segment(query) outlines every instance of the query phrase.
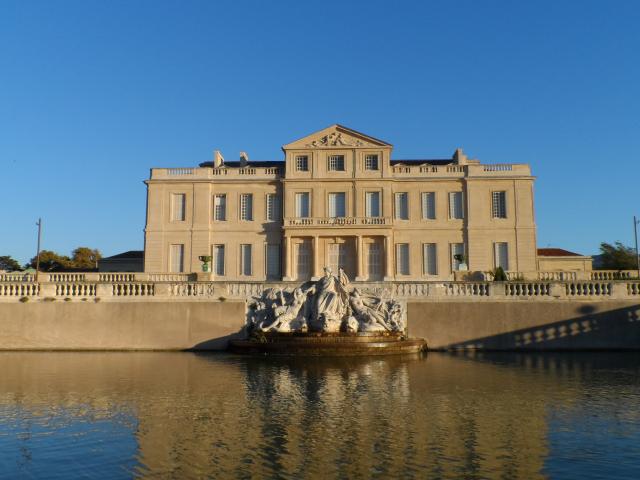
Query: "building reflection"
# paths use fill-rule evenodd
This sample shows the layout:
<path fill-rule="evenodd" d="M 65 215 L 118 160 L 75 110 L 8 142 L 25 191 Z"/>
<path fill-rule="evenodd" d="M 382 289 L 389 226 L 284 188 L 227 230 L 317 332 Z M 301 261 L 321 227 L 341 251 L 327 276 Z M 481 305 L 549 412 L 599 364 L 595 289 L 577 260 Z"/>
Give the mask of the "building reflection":
<path fill-rule="evenodd" d="M 131 433 L 137 443 L 136 459 L 140 476 L 200 477 L 215 474 L 221 477 L 338 477 L 351 478 L 392 477 L 505 477 L 540 478 L 548 451 L 548 410 L 559 405 L 569 408 L 579 400 L 582 374 L 593 365 L 572 356 L 503 355 L 470 357 L 443 355 L 357 359 L 273 359 L 170 353 L 4 353 L 0 355 L 0 408 L 4 413 L 29 411 L 31 415 L 91 416 L 97 419 L 116 418 L 124 412 L 138 420 L 131 423 Z"/>

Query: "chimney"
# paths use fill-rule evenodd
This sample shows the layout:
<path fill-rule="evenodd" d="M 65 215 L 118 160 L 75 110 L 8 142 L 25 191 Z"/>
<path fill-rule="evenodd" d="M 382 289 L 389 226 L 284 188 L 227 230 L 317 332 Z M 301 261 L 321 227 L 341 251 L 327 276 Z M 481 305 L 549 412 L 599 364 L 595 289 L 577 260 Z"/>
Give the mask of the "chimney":
<path fill-rule="evenodd" d="M 224 158 L 219 150 L 215 150 L 214 153 L 214 168 L 218 168 L 224 165 Z"/>
<path fill-rule="evenodd" d="M 455 163 L 460 165 L 464 165 L 468 163 L 468 157 L 466 156 L 461 148 L 457 148 L 453 155 L 453 159 Z"/>
<path fill-rule="evenodd" d="M 247 153 L 243 151 L 241 151 L 240 154 L 240 167 L 246 167 L 247 163 L 248 165 L 249 158 Z"/>

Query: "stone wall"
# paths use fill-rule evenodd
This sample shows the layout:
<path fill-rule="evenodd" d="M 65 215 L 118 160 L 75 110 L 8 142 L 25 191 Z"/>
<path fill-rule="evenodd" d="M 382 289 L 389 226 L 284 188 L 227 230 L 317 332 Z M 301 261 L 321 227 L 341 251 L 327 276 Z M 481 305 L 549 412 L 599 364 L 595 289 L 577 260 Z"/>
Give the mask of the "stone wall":
<path fill-rule="evenodd" d="M 140 350 L 220 350 L 226 348 L 229 339 L 238 335 L 244 323 L 245 301 L 165 301 L 154 299 L 138 301 L 70 302 L 17 301 L 0 303 L 0 349 Z M 466 299 L 445 301 L 408 301 L 408 322 L 410 336 L 426 338 L 430 349 L 470 348 L 483 349 L 640 349 L 640 300 L 590 300 L 534 301 L 525 300 L 477 301 Z"/>
<path fill-rule="evenodd" d="M 412 302 L 408 304 L 409 332 L 411 336 L 425 338 L 430 349 L 492 349 L 499 350 L 528 349 L 532 350 L 595 349 L 640 349 L 640 301 L 621 300 L 536 302 L 515 300 L 499 302 L 464 302 L 460 301 L 438 302 Z"/>
<path fill-rule="evenodd" d="M 228 340 L 239 332 L 243 325 L 245 302 L 228 301 L 222 302 L 141 301 L 137 302 L 54 302 L 0 303 L 0 349 L 81 350 L 180 350 L 187 349 L 206 350 L 226 349 Z"/>

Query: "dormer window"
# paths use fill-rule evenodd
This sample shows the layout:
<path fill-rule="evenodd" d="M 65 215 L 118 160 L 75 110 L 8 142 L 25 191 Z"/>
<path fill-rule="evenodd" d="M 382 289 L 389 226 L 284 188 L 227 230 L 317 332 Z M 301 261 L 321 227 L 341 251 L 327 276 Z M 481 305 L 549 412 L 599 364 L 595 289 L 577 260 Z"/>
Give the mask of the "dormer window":
<path fill-rule="evenodd" d="M 330 155 L 328 158 L 328 170 L 331 171 L 344 171 L 345 169 L 344 160 L 344 156 L 342 155 Z"/>
<path fill-rule="evenodd" d="M 376 154 L 370 154 L 365 156 L 364 163 L 364 169 L 367 170 L 379 170 L 378 155 Z"/>
<path fill-rule="evenodd" d="M 299 155 L 295 157 L 296 172 L 297 171 L 309 171 L 309 167 L 308 156 L 306 155 Z"/>

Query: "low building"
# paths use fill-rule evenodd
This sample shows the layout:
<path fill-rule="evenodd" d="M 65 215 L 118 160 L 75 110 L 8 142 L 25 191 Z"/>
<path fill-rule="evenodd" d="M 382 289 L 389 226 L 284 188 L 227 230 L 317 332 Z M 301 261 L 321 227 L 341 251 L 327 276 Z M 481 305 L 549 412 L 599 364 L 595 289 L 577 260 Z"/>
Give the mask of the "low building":
<path fill-rule="evenodd" d="M 538 271 L 591 271 L 593 267 L 593 260 L 591 256 L 586 256 L 559 248 L 537 248 L 538 262 Z"/>
<path fill-rule="evenodd" d="M 201 270 L 200 256 L 212 256 L 212 278 L 216 280 L 307 280 L 321 275 L 323 266 L 343 267 L 350 278 L 358 280 L 425 280 L 451 279 L 457 269 L 485 271 L 501 266 L 504 270 L 535 271 L 537 262 L 533 196 L 534 178 L 527 163 L 483 164 L 457 149 L 450 159 L 394 159 L 391 144 L 340 125 L 334 125 L 283 146 L 284 161 L 250 161 L 243 152 L 239 161 L 226 162 L 218 151 L 213 161 L 187 168 L 153 168 L 147 183 L 147 222 L 145 230 L 145 272 L 193 272 Z"/>
<path fill-rule="evenodd" d="M 142 272 L 144 269 L 144 251 L 139 251 L 135 250 L 133 251 L 128 251 L 108 257 L 103 258 L 98 261 L 98 272 Z"/>

